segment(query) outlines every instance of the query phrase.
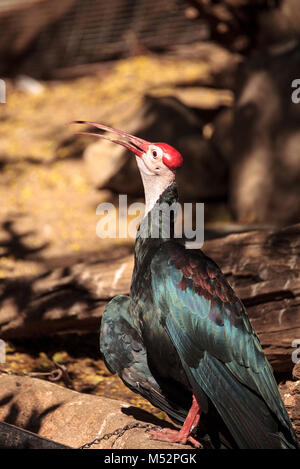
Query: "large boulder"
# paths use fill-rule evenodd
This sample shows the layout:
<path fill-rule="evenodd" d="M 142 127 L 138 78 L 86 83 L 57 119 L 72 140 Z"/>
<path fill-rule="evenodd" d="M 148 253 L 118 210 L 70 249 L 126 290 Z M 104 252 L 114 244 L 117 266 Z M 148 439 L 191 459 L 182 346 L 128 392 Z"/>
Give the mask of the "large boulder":
<path fill-rule="evenodd" d="M 18 376 L 0 375 L 0 421 L 5 422 L 30 431 L 56 442 L 74 448 L 78 448 L 96 439 L 102 439 L 89 447 L 93 449 L 192 449 L 188 446 L 152 440 L 146 430 L 154 425 L 171 426 L 172 425 L 124 402 L 97 396 L 79 393 L 46 381 L 25 376 Z M 124 429 L 123 432 L 117 429 Z"/>

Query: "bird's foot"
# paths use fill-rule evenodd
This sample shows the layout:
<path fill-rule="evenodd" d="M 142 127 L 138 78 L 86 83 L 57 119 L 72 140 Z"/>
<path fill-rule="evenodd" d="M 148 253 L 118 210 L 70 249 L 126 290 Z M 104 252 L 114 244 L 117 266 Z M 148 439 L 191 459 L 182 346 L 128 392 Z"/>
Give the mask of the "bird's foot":
<path fill-rule="evenodd" d="M 193 437 L 190 435 L 185 433 L 180 430 L 174 430 L 167 428 L 160 428 L 156 429 L 152 429 L 147 432 L 151 435 L 151 438 L 155 440 L 164 441 L 183 444 L 184 445 L 188 442 L 197 448 L 201 447 L 200 443 Z"/>

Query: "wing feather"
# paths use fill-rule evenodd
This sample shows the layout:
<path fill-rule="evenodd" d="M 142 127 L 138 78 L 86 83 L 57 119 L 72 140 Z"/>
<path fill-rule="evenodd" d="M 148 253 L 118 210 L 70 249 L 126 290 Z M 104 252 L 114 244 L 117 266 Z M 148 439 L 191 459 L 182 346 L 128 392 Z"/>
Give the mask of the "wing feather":
<path fill-rule="evenodd" d="M 297 440 L 287 413 L 280 396 L 272 370 L 264 354 L 257 336 L 252 327 L 244 307 L 234 292 L 217 265 L 200 251 L 187 250 L 182 246 L 174 242 L 165 243 L 153 259 L 151 264 L 152 284 L 154 300 L 161 312 L 161 319 L 179 354 L 186 372 L 195 385 L 210 398 L 219 411 L 234 429 L 235 424 L 232 415 L 239 421 L 242 408 L 247 410 L 251 425 L 257 424 L 257 417 L 252 413 L 259 410 L 263 420 L 267 419 L 271 434 L 274 426 L 272 422 L 272 412 L 295 441 Z M 232 402 L 234 394 L 238 401 L 234 406 L 235 412 L 228 413 L 222 402 Z M 206 381 L 206 375 L 209 371 L 208 367 L 212 367 L 209 376 L 214 376 Z M 249 402 L 256 406 L 254 411 L 249 408 Z M 248 442 L 253 438 L 248 431 Z M 271 438 L 278 439 L 274 434 Z M 213 381 L 215 386 L 211 388 Z"/>

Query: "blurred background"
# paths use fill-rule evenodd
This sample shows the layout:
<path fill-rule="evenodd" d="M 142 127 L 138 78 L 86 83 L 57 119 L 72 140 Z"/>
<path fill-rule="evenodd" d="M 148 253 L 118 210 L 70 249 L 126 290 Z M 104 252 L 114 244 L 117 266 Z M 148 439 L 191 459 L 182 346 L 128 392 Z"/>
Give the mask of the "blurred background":
<path fill-rule="evenodd" d="M 51 372 L 54 360 L 65 370 L 60 383 L 76 390 L 125 399 L 158 414 L 151 406 L 128 390 L 106 371 L 98 353 L 98 334 L 89 332 L 88 312 L 98 307 L 96 294 L 76 282 L 71 274 L 81 270 L 83 263 L 109 263 L 134 251 L 132 239 L 102 240 L 96 236 L 96 206 L 105 201 L 116 203 L 120 194 L 128 194 L 130 201 L 143 200 L 142 186 L 133 158 L 128 158 L 126 151 L 109 143 L 75 135 L 75 128 L 65 124 L 72 120 L 89 120 L 111 125 L 152 141 L 166 141 L 183 153 L 184 167 L 177 173 L 181 201 L 205 202 L 206 239 L 240 231 L 287 226 L 300 222 L 300 105 L 292 101 L 292 81 L 300 77 L 300 12 L 297 0 L 57 0 L 0 0 L 0 77 L 6 84 L 6 103 L 0 104 L 0 309 L 0 326 L 7 343 L 7 360 L 2 369 L 18 372 Z M 86 314 L 81 331 L 73 330 L 71 318 L 85 309 Z M 53 316 L 61 333 L 53 335 Z M 36 326 L 38 319 L 44 323 L 43 331 Z"/>

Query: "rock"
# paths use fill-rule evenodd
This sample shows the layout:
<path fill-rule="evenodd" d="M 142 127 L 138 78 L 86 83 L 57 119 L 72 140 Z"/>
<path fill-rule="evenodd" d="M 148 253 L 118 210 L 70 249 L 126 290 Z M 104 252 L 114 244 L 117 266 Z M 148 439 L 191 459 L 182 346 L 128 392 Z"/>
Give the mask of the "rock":
<path fill-rule="evenodd" d="M 300 218 L 300 171 L 299 156 L 300 134 L 299 130 L 300 122 L 300 106 L 292 102 L 292 81 L 299 76 L 300 60 L 300 46 L 298 44 L 284 49 L 258 53 L 252 60 L 248 60 L 241 68 L 237 75 L 238 83 L 233 130 L 234 138 L 230 169 L 230 200 L 235 217 L 242 222 L 259 222 L 283 225 L 298 222 Z"/>
<path fill-rule="evenodd" d="M 214 110 L 223 107 L 230 107 L 233 105 L 233 101 L 234 97 L 232 92 L 227 89 L 217 89 L 213 87 L 203 86 L 203 88 L 200 83 L 196 86 L 191 86 L 179 87 L 172 89 L 172 96 L 177 98 L 179 100 L 185 105 L 195 110 L 199 110 L 199 116 L 202 110 Z"/>
<path fill-rule="evenodd" d="M 143 104 L 132 120 L 123 124 L 121 129 L 152 142 L 166 142 L 173 146 L 182 153 L 185 163 L 177 173 L 177 179 L 181 200 L 203 200 L 219 198 L 226 196 L 227 182 L 227 165 L 214 150 L 209 140 L 203 138 L 202 133 L 203 123 L 195 113 L 177 99 L 172 97 L 166 98 L 161 98 L 146 96 Z M 119 193 L 142 197 L 143 191 L 141 180 L 135 160 L 127 150 L 122 148 L 114 149 L 104 141 L 100 141 L 87 147 L 84 154 L 92 181 L 100 188 L 106 188 Z"/>
<path fill-rule="evenodd" d="M 287 382 L 279 386 L 280 393 L 291 420 L 297 436 L 300 440 L 300 379 L 295 382 L 291 381 L 287 381 Z"/>
<path fill-rule="evenodd" d="M 159 419 L 148 413 L 121 401 L 76 392 L 46 381 L 29 377 L 0 374 L 0 422 L 11 424 L 63 445 L 78 448 L 98 438 L 108 437 L 86 449 L 155 449 L 186 450 L 192 448 L 188 445 L 182 445 L 162 442 L 150 439 L 146 431 L 148 426 L 160 425 L 164 427 L 172 425 Z M 298 436 L 300 436 L 300 381 L 293 382 L 289 381 L 279 387 L 281 395 Z M 130 427 L 123 432 L 118 431 L 126 426 Z M 35 448 L 39 441 L 34 440 Z M 110 436 L 115 431 L 118 435 Z M 41 441 L 41 447 L 46 441 Z"/>
<path fill-rule="evenodd" d="M 291 373 L 294 366 L 291 355 L 295 350 L 292 345 L 295 340 L 300 338 L 300 309 L 299 305 L 300 291 L 300 224 L 276 231 L 268 230 L 235 234 L 205 242 L 203 250 L 218 263 L 231 284 L 246 306 L 251 321 L 258 334 L 266 355 L 275 371 Z M 108 301 L 117 294 L 128 294 L 130 285 L 133 265 L 133 256 L 110 258 L 75 263 L 67 268 L 55 268 L 42 276 L 3 280 L 1 285 L 0 302 L 0 336 L 3 340 L 25 337 L 41 336 L 56 332 L 75 330 L 99 330 L 101 316 Z"/>
<path fill-rule="evenodd" d="M 299 360 L 297 364 L 294 366 L 292 374 L 294 380 L 300 380 L 300 360 Z M 300 359 L 300 338 L 299 337 L 298 344 L 298 355 Z"/>
<path fill-rule="evenodd" d="M 16 88 L 25 93 L 26 93 L 34 95 L 38 95 L 40 94 L 45 90 L 45 86 L 39 81 L 31 77 L 24 75 L 20 75 L 16 77 L 15 85 L 16 83 Z"/>
<path fill-rule="evenodd" d="M 156 418 L 150 414 L 121 401 L 76 392 L 46 381 L 34 378 L 19 376 L 0 375 L 0 421 L 10 423 L 35 433 L 41 436 L 73 448 L 77 448 L 95 439 L 103 436 L 127 425 L 137 425 L 137 427 L 127 430 L 121 437 L 115 436 L 103 440 L 98 444 L 93 445 L 90 449 L 142 449 L 187 449 L 192 447 L 151 440 L 146 432 L 146 428 L 138 428 L 139 425 L 153 425 L 172 426 L 167 423 Z"/>

